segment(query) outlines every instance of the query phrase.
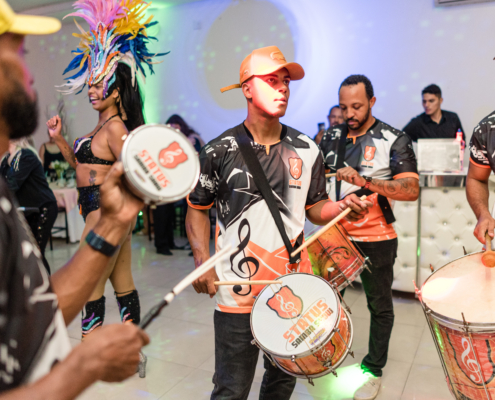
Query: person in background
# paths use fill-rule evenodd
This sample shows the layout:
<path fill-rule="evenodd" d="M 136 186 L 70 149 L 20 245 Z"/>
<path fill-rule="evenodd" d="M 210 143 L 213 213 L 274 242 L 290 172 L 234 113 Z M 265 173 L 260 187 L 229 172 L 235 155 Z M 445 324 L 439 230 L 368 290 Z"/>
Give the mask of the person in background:
<path fill-rule="evenodd" d="M 187 208 L 187 205 L 183 199 L 179 202 L 157 206 L 153 211 L 155 248 L 158 254 L 173 256 L 172 249 L 178 249 L 191 250 L 189 243 L 182 247 L 176 246 L 174 240 L 174 230 L 175 210 L 176 206 Z M 204 145 L 202 138 L 193 130 L 189 126 L 181 116 L 174 114 L 167 119 L 166 124 L 180 131 L 187 137 L 198 153 Z M 192 252 L 188 255 L 192 256 Z"/>
<path fill-rule="evenodd" d="M 334 105 L 334 106 L 330 108 L 329 115 L 327 116 L 329 123 L 329 129 L 333 128 L 335 126 L 343 123 L 344 121 L 341 109 L 340 109 L 339 105 Z M 324 128 L 317 133 L 318 134 L 314 137 L 314 142 L 315 140 L 316 144 L 320 144 L 322 138 L 325 132 Z"/>
<path fill-rule="evenodd" d="M 443 102 L 442 93 L 439 86 L 432 84 L 423 89 L 422 94 L 422 103 L 425 112 L 412 119 L 404 128 L 403 131 L 408 134 L 411 139 L 415 142 L 419 139 L 444 139 L 448 138 L 455 139 L 458 131 L 462 131 L 462 139 L 465 143 L 465 134 L 459 118 L 457 114 L 453 112 L 442 110 L 441 106 Z"/>
<path fill-rule="evenodd" d="M 174 114 L 167 120 L 166 124 L 170 125 L 174 128 L 179 130 L 185 135 L 186 135 L 198 153 L 199 153 L 201 149 L 205 144 L 200 135 L 191 128 L 189 126 L 181 116 Z"/>
<path fill-rule="evenodd" d="M 83 344 L 72 347 L 66 327 L 80 312 L 103 273 L 117 244 L 125 234 L 127 228 L 144 204 L 122 186 L 123 165 L 118 161 L 111 169 L 101 189 L 101 217 L 92 232 L 99 237 L 99 244 L 92 241 L 82 248 L 61 268 L 49 278 L 42 264 L 39 252 L 23 219 L 16 210 L 16 201 L 4 179 L 0 177 L 0 297 L 0 345 L 4 356 L 0 365 L 0 400 L 27 399 L 33 400 L 48 399 L 70 400 L 75 398 L 96 381 L 119 382 L 135 374 L 141 348 L 150 341 L 146 333 L 133 324 L 113 324 L 102 328 Z M 34 132 L 38 121 L 37 97 L 33 85 L 33 77 L 25 61 L 24 34 L 50 34 L 58 31 L 62 24 L 54 18 L 25 15 L 16 15 L 5 0 L 0 0 L 0 113 L 0 155 L 8 152 L 10 140 L 19 139 Z"/>
<path fill-rule="evenodd" d="M 50 166 L 53 161 L 66 161 L 62 153 L 52 137 L 47 132 L 49 139 L 48 141 L 42 144 L 39 150 L 39 156 L 44 169 L 44 173 L 51 177 L 56 177 L 56 171 L 52 168 Z"/>
<path fill-rule="evenodd" d="M 42 261 L 49 275 L 50 273 L 50 268 L 45 256 L 45 249 L 58 213 L 58 208 L 56 199 L 46 180 L 41 162 L 36 151 L 29 143 L 27 138 L 15 140 L 11 140 L 9 144 L 9 151 L 2 160 L 0 166 L 1 175 L 6 179 L 8 187 L 16 196 L 19 206 L 37 208 L 39 212 L 26 213 L 26 219 L 40 250 Z"/>

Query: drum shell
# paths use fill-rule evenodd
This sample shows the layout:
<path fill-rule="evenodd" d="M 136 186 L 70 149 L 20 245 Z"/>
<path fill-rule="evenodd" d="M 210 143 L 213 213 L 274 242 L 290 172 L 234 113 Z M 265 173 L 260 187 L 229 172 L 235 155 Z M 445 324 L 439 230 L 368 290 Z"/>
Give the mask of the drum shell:
<path fill-rule="evenodd" d="M 467 327 L 462 320 L 448 317 L 430 308 L 425 302 L 422 295 L 425 286 L 439 271 L 464 258 L 483 254 L 479 252 L 464 256 L 452 261 L 436 270 L 423 284 L 421 291 L 418 291 L 418 297 L 422 304 L 434 340 L 446 374 L 446 379 L 450 390 L 454 397 L 463 399 L 478 400 L 487 400 L 485 386 L 491 399 L 495 399 L 495 323 L 475 323 L 469 322 Z M 482 370 L 480 375 L 477 362 L 478 360 Z M 461 319 L 462 310 L 458 310 Z"/>
<path fill-rule="evenodd" d="M 313 378 L 321 377 L 330 373 L 342 363 L 348 354 L 353 340 L 353 329 L 351 320 L 348 314 L 343 307 L 340 307 L 340 315 L 337 327 L 340 333 L 335 332 L 325 340 L 323 344 L 316 348 L 314 348 L 310 354 L 304 356 L 296 357 L 294 363 L 291 359 L 273 356 L 274 361 L 287 373 L 298 378 L 306 378 L 306 376 Z M 347 340 L 347 345 L 342 339 Z"/>
<path fill-rule="evenodd" d="M 340 224 L 336 224 L 323 233 L 320 237 L 307 248 L 308 253 L 313 269 L 314 274 L 322 277 L 333 285 L 339 290 L 342 290 L 355 280 L 361 273 L 364 269 L 365 261 L 362 255 L 348 238 L 347 232 Z M 329 272 L 329 268 L 334 270 Z M 312 232 L 316 233 L 319 229 Z M 310 238 L 310 234 L 306 240 Z"/>

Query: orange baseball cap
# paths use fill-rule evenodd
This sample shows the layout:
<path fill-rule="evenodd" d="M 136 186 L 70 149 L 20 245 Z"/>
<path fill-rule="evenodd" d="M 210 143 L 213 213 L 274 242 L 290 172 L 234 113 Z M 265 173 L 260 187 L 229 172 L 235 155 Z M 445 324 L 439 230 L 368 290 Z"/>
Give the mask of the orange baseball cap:
<path fill-rule="evenodd" d="M 288 70 L 291 80 L 299 80 L 304 77 L 305 73 L 301 65 L 294 62 L 287 62 L 282 52 L 275 46 L 269 46 L 253 50 L 243 61 L 240 68 L 240 83 L 231 85 L 220 89 L 222 93 L 231 89 L 240 88 L 244 82 L 253 76 L 260 75 L 260 76 L 269 74 L 284 68 Z"/>
<path fill-rule="evenodd" d="M 0 35 L 7 32 L 24 35 L 42 35 L 54 33 L 61 29 L 61 22 L 57 19 L 50 17 L 16 14 L 9 5 L 6 0 L 0 0 Z"/>

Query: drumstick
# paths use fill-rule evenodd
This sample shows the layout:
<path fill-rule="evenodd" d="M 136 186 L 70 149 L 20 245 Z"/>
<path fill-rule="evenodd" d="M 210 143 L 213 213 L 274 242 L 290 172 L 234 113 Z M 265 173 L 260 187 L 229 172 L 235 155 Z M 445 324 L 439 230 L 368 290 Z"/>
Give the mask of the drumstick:
<path fill-rule="evenodd" d="M 330 174 L 325 174 L 325 177 L 328 178 L 336 176 L 336 173 L 328 173 Z"/>
<path fill-rule="evenodd" d="M 291 257 L 293 257 L 310 245 L 315 241 L 324 233 L 330 228 L 342 219 L 353 210 L 349 207 L 342 212 L 336 217 L 311 237 L 308 241 L 304 242 L 301 246 L 292 253 L 291 252 Z M 364 195 L 360 198 L 361 202 L 365 200 L 367 196 Z"/>
<path fill-rule="evenodd" d="M 278 280 L 259 280 L 257 281 L 216 281 L 215 280 L 214 285 L 218 286 L 227 285 L 233 285 L 231 286 L 240 285 L 263 285 L 278 284 L 282 284 L 282 281 Z"/>
<path fill-rule="evenodd" d="M 160 303 L 154 306 L 145 316 L 141 322 L 140 327 L 141 329 L 145 329 L 151 322 L 154 318 L 158 316 L 163 308 L 172 302 L 173 299 L 189 285 L 210 269 L 214 267 L 217 261 L 233 254 L 238 250 L 238 248 L 232 249 L 232 247 L 229 243 L 226 247 L 211 257 L 204 263 L 188 275 L 175 286 L 172 291 L 169 292 Z"/>
<path fill-rule="evenodd" d="M 488 233 L 487 231 L 485 235 L 486 247 L 484 254 L 483 252 L 482 258 L 482 262 L 485 266 L 486 267 L 491 268 L 495 267 L 495 253 L 492 249 L 491 244 L 491 238 Z"/>

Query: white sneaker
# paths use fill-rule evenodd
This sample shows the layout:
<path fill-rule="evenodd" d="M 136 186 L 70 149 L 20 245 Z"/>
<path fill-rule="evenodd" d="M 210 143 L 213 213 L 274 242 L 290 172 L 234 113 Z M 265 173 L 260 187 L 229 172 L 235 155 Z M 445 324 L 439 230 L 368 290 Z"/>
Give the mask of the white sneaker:
<path fill-rule="evenodd" d="M 358 388 L 354 394 L 354 400 L 371 400 L 375 399 L 378 394 L 381 387 L 381 377 L 376 377 L 368 372 L 364 374 L 367 376 L 367 380 L 362 386 Z"/>

